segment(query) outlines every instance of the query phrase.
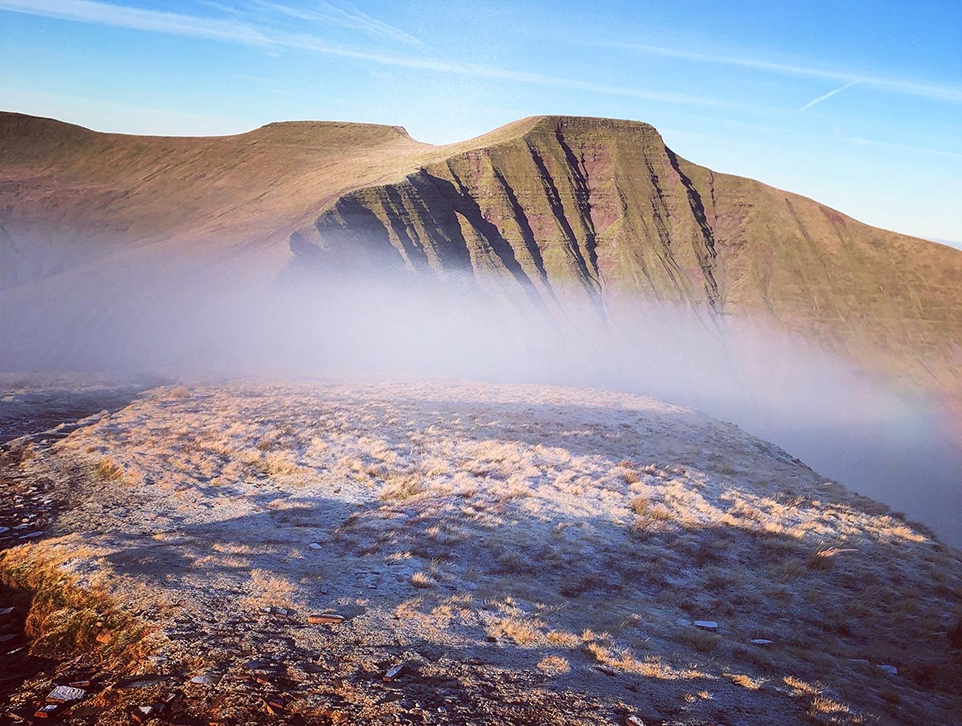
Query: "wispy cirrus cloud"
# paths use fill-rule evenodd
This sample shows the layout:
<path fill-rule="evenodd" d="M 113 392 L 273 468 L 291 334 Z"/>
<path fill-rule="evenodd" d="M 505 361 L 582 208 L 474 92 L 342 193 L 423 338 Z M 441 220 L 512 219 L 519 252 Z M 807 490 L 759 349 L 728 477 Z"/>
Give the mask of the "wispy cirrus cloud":
<path fill-rule="evenodd" d="M 245 23 L 230 19 L 209 18 L 170 12 L 143 9 L 86 0 L 0 0 L 0 10 L 87 23 L 226 41 L 257 46 L 268 46 L 272 42 L 257 29 Z"/>
<path fill-rule="evenodd" d="M 802 65 L 782 63 L 754 58 L 696 52 L 659 46 L 603 39 L 559 36 L 570 42 L 590 46 L 633 51 L 651 55 L 719 65 L 727 65 L 793 76 L 832 80 L 843 83 L 864 85 L 893 92 L 962 104 L 962 86 L 943 85 L 866 75 Z"/>
<path fill-rule="evenodd" d="M 327 2 L 318 2 L 315 9 L 307 10 L 265 0 L 257 0 L 258 5 L 287 16 L 320 24 L 335 25 L 360 31 L 368 35 L 387 39 L 409 45 L 421 45 L 421 40 L 394 26 L 370 16 L 354 7 L 346 8 L 339 7 Z"/>
<path fill-rule="evenodd" d="M 655 91 L 575 79 L 565 76 L 558 76 L 534 72 L 511 70 L 492 66 L 448 61 L 425 57 L 401 56 L 330 46 L 308 35 L 301 35 L 283 39 L 284 46 L 315 52 L 326 55 L 370 61 L 378 64 L 476 77 L 585 91 L 683 105 L 707 106 L 723 108 L 746 108 L 743 104 L 676 92 Z"/>
<path fill-rule="evenodd" d="M 946 149 L 939 149 L 870 139 L 846 134 L 841 128 L 837 127 L 833 131 L 833 136 L 837 139 L 860 146 L 870 146 L 918 154 L 923 154 L 955 159 L 962 159 L 962 152 Z"/>
<path fill-rule="evenodd" d="M 88 0 L 0 0 L 0 10 L 4 10 L 88 23 L 204 38 L 275 49 L 290 48 L 336 57 L 366 61 L 380 65 L 425 70 L 471 77 L 492 79 L 641 99 L 657 102 L 693 106 L 746 109 L 748 105 L 676 92 L 641 89 L 534 72 L 507 69 L 479 64 L 453 62 L 426 56 L 401 55 L 330 45 L 309 34 L 270 34 L 244 22 L 141 9 Z"/>
<path fill-rule="evenodd" d="M 856 85 L 856 82 L 851 82 L 830 91 L 810 101 L 797 110 L 799 112 L 803 112 L 843 91 Z"/>

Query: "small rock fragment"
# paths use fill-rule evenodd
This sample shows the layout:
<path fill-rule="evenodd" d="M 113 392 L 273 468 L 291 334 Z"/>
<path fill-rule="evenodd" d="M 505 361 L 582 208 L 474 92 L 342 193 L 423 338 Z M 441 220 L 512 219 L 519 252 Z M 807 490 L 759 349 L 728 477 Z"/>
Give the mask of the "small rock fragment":
<path fill-rule="evenodd" d="M 139 724 L 146 723 L 155 713 L 153 706 L 136 706 L 131 712 L 131 716 L 132 720 Z"/>
<path fill-rule="evenodd" d="M 342 622 L 345 620 L 344 616 L 333 614 L 313 614 L 308 616 L 308 623 L 313 624 L 337 624 Z"/>
<path fill-rule="evenodd" d="M 0 616 L 6 616 L 12 613 L 15 607 L 11 606 L 4 608 L 0 608 Z"/>
<path fill-rule="evenodd" d="M 713 621 L 698 620 L 693 623 L 695 627 L 703 630 L 710 631 L 717 631 L 718 627 L 717 623 Z"/>
<path fill-rule="evenodd" d="M 106 630 L 102 630 L 97 634 L 96 639 L 97 642 L 103 644 L 107 644 L 111 642 L 113 637 L 111 633 Z"/>
<path fill-rule="evenodd" d="M 691 621 L 684 618 L 679 618 L 675 621 L 675 625 L 681 627 L 686 627 L 691 625 Z"/>
<path fill-rule="evenodd" d="M 644 722 L 638 717 L 634 715 L 631 715 L 626 718 L 625 722 L 626 726 L 645 726 Z"/>
<path fill-rule="evenodd" d="M 46 697 L 47 703 L 56 704 L 62 704 L 83 699 L 86 695 L 86 691 L 80 688 L 60 685 L 55 687 Z"/>
<path fill-rule="evenodd" d="M 878 664 L 877 667 L 882 670 L 892 675 L 897 675 L 898 671 L 896 667 L 891 665 L 885 664 Z"/>
<path fill-rule="evenodd" d="M 204 685 L 215 685 L 220 681 L 219 677 L 209 673 L 203 673 L 194 676 L 190 679 L 192 683 Z"/>
<path fill-rule="evenodd" d="M 48 704 L 38 709 L 34 714 L 34 718 L 45 719 L 53 717 L 61 708 L 60 704 Z"/>
<path fill-rule="evenodd" d="M 405 664 L 401 663 L 396 665 L 392 667 L 384 674 L 383 679 L 386 682 L 392 682 L 396 680 L 401 675 L 405 668 Z"/>
<path fill-rule="evenodd" d="M 310 549 L 314 550 L 318 550 L 322 549 L 322 545 L 318 543 L 315 542 L 308 545 Z"/>
<path fill-rule="evenodd" d="M 774 642 L 771 639 L 757 638 L 750 640 L 751 644 L 762 646 L 766 646 L 770 645 Z"/>
<path fill-rule="evenodd" d="M 281 699 L 275 696 L 270 696 L 266 697 L 259 697 L 262 707 L 271 715 L 277 715 L 285 710 L 286 706 L 285 702 Z"/>

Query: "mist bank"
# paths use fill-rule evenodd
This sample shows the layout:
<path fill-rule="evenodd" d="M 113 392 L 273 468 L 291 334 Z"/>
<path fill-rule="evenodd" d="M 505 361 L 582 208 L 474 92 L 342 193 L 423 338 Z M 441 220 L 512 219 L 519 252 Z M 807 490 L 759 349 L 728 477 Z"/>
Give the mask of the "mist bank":
<path fill-rule="evenodd" d="M 644 394 L 703 410 L 777 444 L 818 471 L 929 526 L 948 543 L 962 547 L 962 454 L 959 412 L 936 400 L 899 391 L 802 339 L 751 320 L 716 314 L 709 307 L 691 308 L 609 296 L 602 302 L 556 287 L 549 300 L 469 275 L 440 279 L 400 275 L 285 279 L 268 288 L 235 273 L 212 276 L 209 272 L 145 276 L 92 289 L 78 279 L 76 289 L 58 305 L 38 304 L 28 287 L 5 292 L 0 319 L 0 366 L 7 371 L 77 371 L 158 372 L 188 380 L 195 377 L 285 379 L 363 375 L 461 378 L 497 382 L 527 382 L 604 388 Z"/>

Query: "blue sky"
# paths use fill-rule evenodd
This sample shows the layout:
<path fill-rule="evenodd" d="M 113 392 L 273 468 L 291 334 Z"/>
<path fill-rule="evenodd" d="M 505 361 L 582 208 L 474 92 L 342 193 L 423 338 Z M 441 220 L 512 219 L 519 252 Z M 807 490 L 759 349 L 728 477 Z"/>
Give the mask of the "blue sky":
<path fill-rule="evenodd" d="M 555 113 L 632 118 L 655 124 L 676 153 L 720 171 L 741 174 L 815 198 L 869 223 L 924 237 L 962 242 L 962 1 L 906 2 L 737 2 L 466 2 L 427 0 L 346 3 L 339 0 L 186 0 L 161 3 L 144 0 L 0 0 L 0 108 L 59 118 L 100 130 L 181 135 L 235 133 L 275 120 L 330 119 L 400 124 L 421 141 L 444 143 L 474 136 L 525 115 Z"/>

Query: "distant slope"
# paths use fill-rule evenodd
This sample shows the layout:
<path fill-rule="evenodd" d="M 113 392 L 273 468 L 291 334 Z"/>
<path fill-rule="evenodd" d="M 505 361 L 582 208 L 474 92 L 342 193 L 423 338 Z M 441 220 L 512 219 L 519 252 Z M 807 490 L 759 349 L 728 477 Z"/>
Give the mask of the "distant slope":
<path fill-rule="evenodd" d="M 4 113 L 0 119 L 0 256 L 0 303 L 12 307 L 40 297 L 73 308 L 79 278 L 99 289 L 150 270 L 244 269 L 267 283 L 282 271 L 340 275 L 385 267 L 431 275 L 468 270 L 492 290 L 517 291 L 548 308 L 562 309 L 573 300 L 589 301 L 610 315 L 620 300 L 635 297 L 684 305 L 716 323 L 730 316 L 757 316 L 922 390 L 962 392 L 962 251 L 867 226 L 811 200 L 750 180 L 714 172 L 675 156 L 652 126 L 635 122 L 573 117 L 536 117 L 520 120 L 477 139 L 438 148 L 418 143 L 397 127 L 315 122 L 273 124 L 238 136 L 207 138 L 138 137 L 97 133 L 51 120 Z"/>

